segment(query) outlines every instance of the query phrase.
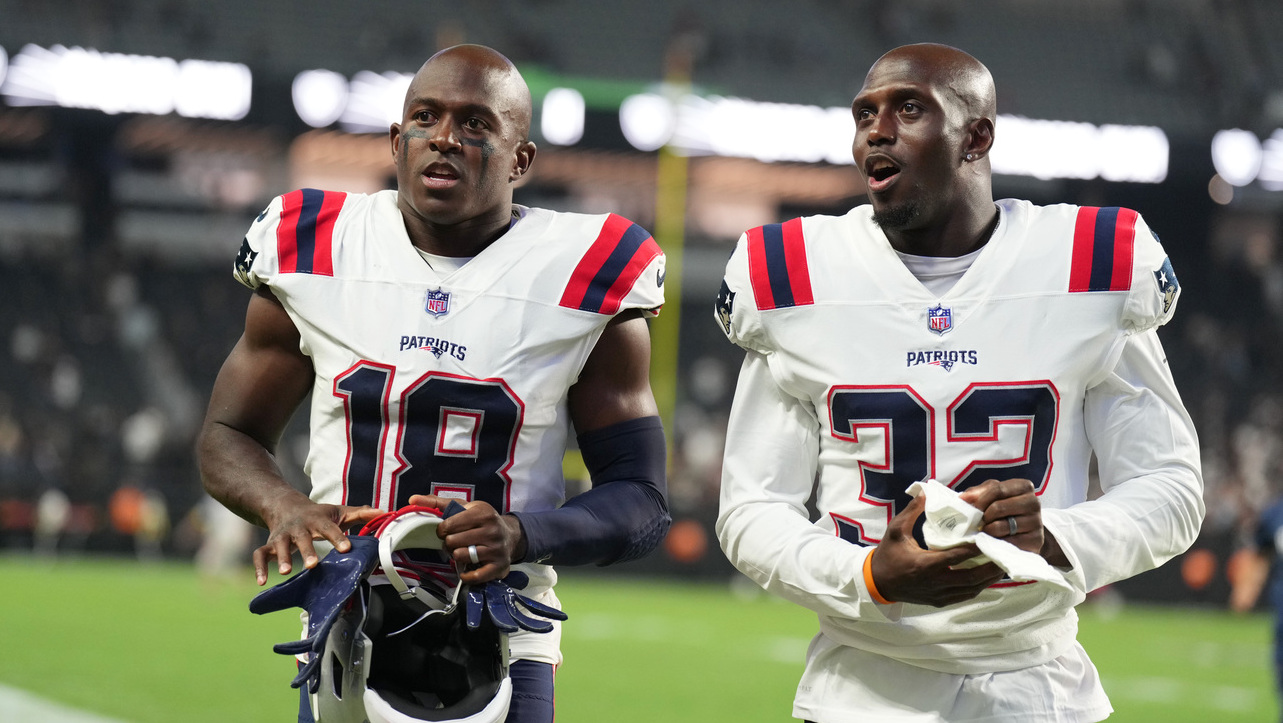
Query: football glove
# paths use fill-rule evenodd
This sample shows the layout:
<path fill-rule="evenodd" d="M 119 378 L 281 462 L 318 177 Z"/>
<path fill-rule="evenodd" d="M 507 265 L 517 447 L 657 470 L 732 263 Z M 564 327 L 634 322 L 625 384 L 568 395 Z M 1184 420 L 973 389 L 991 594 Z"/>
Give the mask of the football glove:
<path fill-rule="evenodd" d="M 305 569 L 293 577 L 255 596 L 248 605 L 252 613 L 263 614 L 295 607 L 303 608 L 308 614 L 308 636 L 304 639 L 277 644 L 272 650 L 283 655 L 310 653 L 308 660 L 291 683 L 291 687 L 298 688 L 306 682 L 311 693 L 315 693 L 319 684 L 321 654 L 331 629 L 353 594 L 378 563 L 378 538 L 353 536 L 349 538 L 352 547 L 345 554 L 333 549 L 315 568 Z"/>
<path fill-rule="evenodd" d="M 498 629 L 510 634 L 520 629 L 538 633 L 547 633 L 553 629 L 553 622 L 526 615 L 518 605 L 542 617 L 562 621 L 569 618 L 564 612 L 517 593 L 514 589 L 524 589 L 529 583 L 528 575 L 519 571 L 512 571 L 505 578 L 468 586 L 464 594 L 465 614 L 468 628 L 475 629 L 481 625 L 482 616 L 487 614 Z M 460 504 L 452 500 L 443 512 L 443 518 L 447 519 L 466 509 Z"/>
<path fill-rule="evenodd" d="M 505 633 L 513 633 L 520 629 L 538 633 L 547 633 L 553 629 L 553 622 L 525 615 L 518 605 L 544 618 L 563 621 L 569 617 L 564 612 L 517 593 L 513 588 L 524 589 L 528 583 L 528 575 L 519 571 L 513 571 L 503 579 L 490 581 L 468 587 L 465 593 L 466 619 L 468 628 L 475 629 L 480 626 L 483 614 L 488 614 L 495 626 Z"/>

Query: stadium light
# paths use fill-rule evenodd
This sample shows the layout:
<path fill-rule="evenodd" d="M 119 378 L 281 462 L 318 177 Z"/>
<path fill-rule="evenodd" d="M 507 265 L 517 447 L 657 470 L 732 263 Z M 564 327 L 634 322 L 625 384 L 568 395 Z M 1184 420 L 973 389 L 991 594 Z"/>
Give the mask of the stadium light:
<path fill-rule="evenodd" d="M 585 99 L 579 91 L 571 88 L 557 87 L 548 91 L 543 99 L 541 115 L 541 133 L 545 139 L 554 144 L 564 146 L 573 145 L 582 139 L 585 123 Z"/>
<path fill-rule="evenodd" d="M 293 105 L 298 116 L 311 127 L 324 128 L 338 120 L 346 107 L 348 100 L 348 80 L 342 75 L 333 71 L 319 69 L 300 72 L 294 79 L 291 88 Z"/>
<path fill-rule="evenodd" d="M 655 151 L 667 144 L 677 128 L 678 114 L 673 104 L 665 96 L 649 93 L 628 96 L 620 105 L 619 116 L 621 130 L 626 140 L 635 148 L 642 151 Z"/>
<path fill-rule="evenodd" d="M 1257 178 L 1261 185 L 1268 190 L 1275 191 L 1283 190 L 1283 129 L 1276 129 L 1270 137 L 1264 142 L 1261 167 Z"/>
<path fill-rule="evenodd" d="M 252 80 L 249 68 L 241 64 L 189 59 L 178 63 L 178 75 L 174 90 L 174 108 L 179 115 L 192 118 L 214 118 L 238 121 L 247 115 L 250 107 Z"/>
<path fill-rule="evenodd" d="M 248 113 L 251 101 L 252 75 L 248 67 L 242 64 L 101 52 L 93 49 L 56 45 L 47 49 L 28 43 L 7 65 L 0 91 L 13 106 L 47 105 L 98 110 L 110 114 L 129 112 L 163 115 L 174 112 L 187 117 L 239 120 Z"/>
<path fill-rule="evenodd" d="M 1056 178 L 1088 179 L 1097 176 L 1098 166 L 1090 154 L 1085 152 L 1089 147 L 1095 128 L 1091 124 L 1027 119 L 1022 117 L 1000 116 L 996 124 L 994 145 L 989 155 L 994 172 L 1011 175 L 1025 175 L 1046 180 Z"/>
<path fill-rule="evenodd" d="M 851 141 L 855 128 L 850 109 L 779 103 L 765 103 L 737 98 L 688 96 L 683 98 L 678 110 L 678 122 L 671 142 L 689 153 L 752 158 L 765 162 L 827 162 L 835 164 L 851 164 Z M 782 128 L 804 128 L 808 132 L 791 136 L 787 144 L 771 140 Z"/>
<path fill-rule="evenodd" d="M 1233 186 L 1246 186 L 1256 179 L 1262 169 L 1264 158 L 1262 144 L 1252 131 L 1238 129 L 1218 131 L 1213 137 L 1211 147 L 1212 161 L 1217 174 Z"/>
<path fill-rule="evenodd" d="M 1029 119 L 1017 116 L 999 115 L 995 131 L 995 143 L 990 155 L 993 171 L 1000 174 L 1030 176 L 1044 180 L 1061 178 L 1090 179 L 1098 177 L 1115 182 L 1159 183 L 1166 178 L 1170 154 L 1169 141 L 1161 129 L 1149 126 L 1095 125 L 1088 123 Z"/>
<path fill-rule="evenodd" d="M 1123 182 L 1160 183 L 1166 178 L 1170 151 L 1168 139 L 1160 128 L 1148 126 L 1128 126 L 1107 124 L 1099 127 L 1096 149 L 1100 163 L 1100 177 L 1106 181 Z"/>
<path fill-rule="evenodd" d="M 412 75 L 394 72 L 376 73 L 369 71 L 361 71 L 352 76 L 347 103 L 339 119 L 340 125 L 347 131 L 357 133 L 386 133 L 391 124 L 400 122 L 406 93 L 412 80 Z"/>

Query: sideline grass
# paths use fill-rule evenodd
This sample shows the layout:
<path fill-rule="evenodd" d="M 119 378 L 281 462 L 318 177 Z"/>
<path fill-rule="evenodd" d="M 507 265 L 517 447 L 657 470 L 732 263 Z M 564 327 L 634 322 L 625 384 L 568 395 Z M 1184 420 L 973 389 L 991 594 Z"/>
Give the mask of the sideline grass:
<path fill-rule="evenodd" d="M 297 635 L 297 618 L 288 612 L 254 617 L 245 606 L 256 591 L 248 572 L 241 581 L 205 581 L 186 564 L 146 565 L 111 559 L 62 560 L 51 564 L 26 557 L 0 556 L 0 619 L 5 620 L 5 654 L 0 656 L 0 682 L 73 706 L 136 723 L 225 721 L 278 723 L 294 719 L 290 661 L 271 652 L 271 644 Z M 657 721 L 787 721 L 794 687 L 815 622 L 807 612 L 762 595 L 733 596 L 726 586 L 618 579 L 583 573 L 564 576 L 557 590 L 571 618 L 562 642 L 566 660 L 558 675 L 558 723 Z M 1112 720 L 1128 722 L 1263 721 L 1276 719 L 1269 666 L 1269 622 L 1264 616 L 1232 617 L 1221 612 L 1129 606 L 1110 616 L 1084 607 L 1081 638 L 1099 667 L 1117 711 Z"/>
<path fill-rule="evenodd" d="M 246 604 L 255 591 L 250 570 L 243 583 L 199 578 L 190 564 L 141 564 L 123 560 L 62 560 L 51 562 L 22 557 L 0 557 L 0 619 L 5 620 L 5 652 L 0 657 L 0 682 L 79 708 L 137 723 L 184 721 L 287 721 L 290 708 L 290 662 L 271 652 L 270 644 L 298 636 L 298 617 L 289 615 L 256 616 L 249 613 Z"/>

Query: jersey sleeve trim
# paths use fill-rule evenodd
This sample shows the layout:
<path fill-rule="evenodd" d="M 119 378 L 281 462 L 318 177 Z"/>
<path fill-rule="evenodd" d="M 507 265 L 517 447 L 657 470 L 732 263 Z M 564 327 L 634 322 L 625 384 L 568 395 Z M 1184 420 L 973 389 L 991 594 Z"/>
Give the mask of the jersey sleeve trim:
<path fill-rule="evenodd" d="M 758 310 L 764 310 L 814 304 L 801 219 L 793 219 L 781 224 L 771 224 L 749 230 L 747 250 L 750 280 Z"/>
<path fill-rule="evenodd" d="M 560 300 L 560 306 L 609 315 L 617 314 L 624 299 L 641 274 L 662 251 L 651 235 L 640 226 L 612 212 L 607 218 L 598 236 L 575 268 Z"/>
<path fill-rule="evenodd" d="M 1137 212 L 1131 209 L 1116 207 L 1080 207 L 1075 223 L 1069 292 L 1128 291 L 1131 285 Z"/>
<path fill-rule="evenodd" d="M 334 227 L 347 193 L 322 191 L 316 189 L 300 189 L 282 196 L 283 206 L 280 223 L 277 229 L 277 245 L 280 273 L 303 273 L 327 276 L 334 276 L 332 248 Z"/>

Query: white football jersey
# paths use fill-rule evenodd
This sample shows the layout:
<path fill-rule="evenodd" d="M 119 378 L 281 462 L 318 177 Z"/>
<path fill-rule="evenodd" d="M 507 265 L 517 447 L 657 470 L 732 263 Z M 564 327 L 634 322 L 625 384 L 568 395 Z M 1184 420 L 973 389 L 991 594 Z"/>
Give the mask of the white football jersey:
<path fill-rule="evenodd" d="M 1201 520 L 1201 482 L 1192 427 L 1172 387 L 1153 329 L 1170 319 L 1180 291 L 1176 278 L 1156 237 L 1133 210 L 999 201 L 1000 224 L 971 267 L 945 295 L 933 295 L 909 272 L 863 205 L 840 217 L 815 216 L 754 229 L 745 234 L 729 262 L 716 314 L 729 339 L 748 350 L 728 434 L 718 534 L 732 563 L 763 586 L 820 613 L 821 632 L 836 642 L 939 671 L 968 673 L 1015 669 L 1045 662 L 1070 650 L 1077 627 L 1072 608 L 1094 587 L 1154 566 L 1190 544 L 1199 520 L 1177 532 L 1099 528 L 1079 532 L 1056 516 L 1087 498 L 1088 468 L 1095 445 L 1106 490 L 1152 470 L 1178 469 L 1141 494 L 1145 505 L 1161 506 L 1169 494 Z M 1039 490 L 1046 524 L 1076 563 L 1070 592 L 1042 583 L 999 583 L 970 602 L 943 608 L 874 604 L 860 576 L 863 557 L 884 536 L 890 518 L 909 504 L 908 485 L 931 477 L 960 491 L 989 479 L 1028 478 Z M 1127 351 L 1162 369 L 1140 375 L 1162 392 L 1135 402 L 1149 423 L 1114 430 L 1120 408 L 1112 381 Z M 1118 565 L 1080 539 L 1100 536 L 1117 546 Z M 805 520 L 805 505 L 813 488 L 820 519 Z M 1127 545 L 1150 545 L 1142 561 Z"/>
<path fill-rule="evenodd" d="M 615 214 L 590 216 L 524 208 L 509 231 L 456 271 L 438 274 L 416 251 L 407 234 L 394 190 L 365 195 L 303 189 L 276 198 L 251 226 L 236 263 L 235 276 L 253 289 L 266 284 L 291 316 L 301 335 L 300 349 L 312 360 L 316 376 L 311 396 L 310 449 L 305 468 L 317 502 L 399 509 L 413 494 L 428 493 L 487 502 L 501 512 L 550 510 L 565 500 L 562 460 L 570 430 L 566 396 L 610 318 L 626 308 L 656 314 L 663 302 L 664 257 L 658 245 L 643 228 Z M 532 567 L 532 591 L 553 582 L 552 571 L 543 566 Z"/>

